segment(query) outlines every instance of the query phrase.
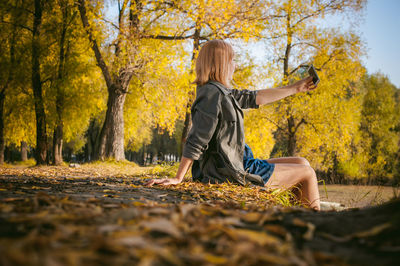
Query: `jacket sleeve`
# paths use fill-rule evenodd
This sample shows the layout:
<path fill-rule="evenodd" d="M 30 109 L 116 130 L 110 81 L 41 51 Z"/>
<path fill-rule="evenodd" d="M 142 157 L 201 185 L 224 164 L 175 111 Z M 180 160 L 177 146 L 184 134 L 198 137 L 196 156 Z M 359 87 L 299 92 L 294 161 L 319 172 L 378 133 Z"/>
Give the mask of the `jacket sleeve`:
<path fill-rule="evenodd" d="M 256 103 L 256 101 L 257 91 L 245 90 L 240 90 L 232 89 L 232 94 L 233 96 L 239 104 L 242 109 L 247 109 L 251 108 L 255 109 L 260 107 Z"/>
<path fill-rule="evenodd" d="M 204 151 L 207 150 L 209 143 L 216 129 L 219 120 L 219 116 L 221 108 L 221 95 L 217 88 L 203 86 L 197 89 L 197 96 L 192 108 L 192 127 L 188 135 L 188 137 L 184 146 L 182 156 L 195 160 L 199 160 Z"/>

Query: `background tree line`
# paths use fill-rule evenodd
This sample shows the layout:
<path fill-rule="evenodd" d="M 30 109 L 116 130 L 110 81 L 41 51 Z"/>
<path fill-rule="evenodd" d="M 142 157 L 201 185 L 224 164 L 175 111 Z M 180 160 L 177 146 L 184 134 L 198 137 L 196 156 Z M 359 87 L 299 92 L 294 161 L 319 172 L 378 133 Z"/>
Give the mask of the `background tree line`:
<path fill-rule="evenodd" d="M 219 1 L 189 0 L 150 1 L 146 0 L 93 1 L 83 0 L 7 0 L 0 3 L 0 149 L 0 164 L 7 160 L 26 160 L 30 151 L 38 164 L 62 164 L 63 160 L 77 159 L 83 161 L 113 159 L 120 160 L 129 159 L 141 164 L 162 160 L 177 160 L 190 127 L 190 107 L 194 99 L 194 63 L 201 44 L 215 38 L 225 39 L 235 46 L 237 67 L 234 77 L 234 88 L 249 89 L 286 84 L 300 78 L 299 71 L 312 62 L 319 72 L 322 81 L 317 90 L 291 98 L 245 113 L 246 140 L 259 158 L 275 156 L 305 156 L 328 182 L 343 182 L 358 180 L 363 182 L 400 181 L 400 97 L 399 90 L 382 74 L 367 75 L 361 60 L 366 53 L 365 45 L 356 30 L 321 26 L 325 18 L 331 15 L 344 15 L 354 22 L 362 15 L 366 1 L 358 0 L 280 1 L 228 0 Z M 262 60 L 255 58 L 251 51 L 255 44 L 268 51 Z"/>

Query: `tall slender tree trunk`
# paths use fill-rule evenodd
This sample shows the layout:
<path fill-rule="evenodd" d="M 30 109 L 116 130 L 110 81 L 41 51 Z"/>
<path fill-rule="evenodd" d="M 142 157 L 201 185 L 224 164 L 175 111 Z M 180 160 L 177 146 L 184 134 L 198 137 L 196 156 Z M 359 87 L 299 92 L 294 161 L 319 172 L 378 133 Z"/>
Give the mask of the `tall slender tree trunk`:
<path fill-rule="evenodd" d="M 16 24 L 14 24 L 9 46 L 9 52 L 10 60 L 8 68 L 9 68 L 7 80 L 0 90 L 0 164 L 4 164 L 5 139 L 4 138 L 4 118 L 5 116 L 4 111 L 6 92 L 8 88 L 10 83 L 12 82 L 14 77 L 15 57 L 16 34 L 17 29 L 16 28 Z M 13 16 L 13 20 L 17 20 L 17 18 Z"/>
<path fill-rule="evenodd" d="M 59 48 L 59 60 L 58 73 L 56 85 L 56 102 L 57 122 L 53 135 L 53 165 L 61 165 L 63 161 L 62 155 L 63 139 L 63 121 L 64 99 L 64 93 L 60 86 L 64 76 L 64 69 L 66 58 L 66 53 L 64 48 L 66 40 L 66 36 L 68 21 L 68 7 L 66 1 L 60 1 L 59 3 L 62 14 L 62 24 Z"/>
<path fill-rule="evenodd" d="M 287 119 L 288 123 L 288 137 L 287 142 L 288 140 L 287 147 L 287 156 L 289 156 L 291 157 L 295 155 L 296 145 L 295 129 L 295 125 L 294 118 L 291 116 Z"/>
<path fill-rule="evenodd" d="M 42 19 L 42 2 L 39 0 L 34 0 L 34 16 L 32 36 L 32 86 L 33 90 L 34 98 L 36 121 L 36 132 L 37 136 L 36 143 L 36 151 L 35 158 L 38 165 L 42 164 L 46 164 L 47 150 L 46 118 L 42 93 L 42 84 L 40 74 L 40 64 L 39 60 L 40 56 L 40 34 Z"/>
<path fill-rule="evenodd" d="M 62 124 L 58 124 L 55 129 L 54 131 L 53 140 L 53 164 L 56 165 L 61 165 L 63 161 L 62 155 L 63 139 L 63 126 Z"/>
<path fill-rule="evenodd" d="M 291 17 L 291 7 L 289 3 L 286 19 L 287 41 L 285 51 L 285 55 L 283 61 L 283 84 L 286 85 L 288 81 L 289 73 L 289 60 L 291 52 L 292 44 L 292 38 L 293 32 L 292 34 Z M 287 131 L 286 133 L 288 137 L 287 140 L 287 147 L 286 152 L 287 156 L 294 156 L 296 147 L 296 130 L 294 118 L 291 113 L 291 108 L 286 98 L 284 101 L 287 106 L 286 113 L 288 118 L 287 121 Z"/>
<path fill-rule="evenodd" d="M 27 154 L 28 150 L 27 152 L 28 148 L 27 143 L 25 141 L 21 141 L 21 146 L 20 150 L 21 154 L 21 161 L 26 161 L 28 158 Z"/>
<path fill-rule="evenodd" d="M 85 153 L 86 157 L 86 161 L 90 161 L 96 158 L 96 152 L 95 150 L 97 138 L 99 135 L 100 129 L 95 119 L 92 119 L 89 125 L 89 127 L 86 133 L 86 137 L 87 137 Z"/>
<path fill-rule="evenodd" d="M 185 145 L 192 124 L 191 115 L 190 109 L 192 105 L 194 99 L 195 93 L 192 89 L 189 92 L 187 105 L 186 108 L 185 118 L 184 125 L 182 133 L 181 142 L 180 152 L 182 155 L 184 145 Z M 200 48 L 200 35 L 201 29 L 199 23 L 200 17 L 197 21 L 193 38 L 193 49 L 191 61 L 191 66 L 190 73 L 191 75 L 194 71 L 195 66 L 195 62 L 198 52 Z"/>
<path fill-rule="evenodd" d="M 5 148 L 4 131 L 4 120 L 3 120 L 5 96 L 5 88 L 2 88 L 0 91 L 0 164 L 4 164 L 4 152 Z"/>

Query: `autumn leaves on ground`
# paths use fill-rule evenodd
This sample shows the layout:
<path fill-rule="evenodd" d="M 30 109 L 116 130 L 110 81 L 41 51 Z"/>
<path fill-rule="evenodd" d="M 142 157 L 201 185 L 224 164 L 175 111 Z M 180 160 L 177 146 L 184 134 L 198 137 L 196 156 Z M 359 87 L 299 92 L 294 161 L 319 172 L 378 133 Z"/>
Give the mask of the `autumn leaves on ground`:
<path fill-rule="evenodd" d="M 209 185 L 187 181 L 175 186 L 163 187 L 159 186 L 149 187 L 144 186 L 146 179 L 155 176 L 171 175 L 175 169 L 171 167 L 140 168 L 130 163 L 92 163 L 73 168 L 66 166 L 56 167 L 52 166 L 38 167 L 10 166 L 0 168 L 0 265 L 91 265 L 95 264 L 114 265 L 124 264 L 153 265 L 322 265 L 363 264 L 379 261 L 380 265 L 391 265 L 399 262 L 399 239 L 393 236 L 400 235 L 400 203 L 395 200 L 378 208 L 353 209 L 341 212 L 325 212 L 319 213 L 291 204 L 287 193 L 276 191 L 268 191 L 260 187 L 242 187 L 231 184 Z"/>

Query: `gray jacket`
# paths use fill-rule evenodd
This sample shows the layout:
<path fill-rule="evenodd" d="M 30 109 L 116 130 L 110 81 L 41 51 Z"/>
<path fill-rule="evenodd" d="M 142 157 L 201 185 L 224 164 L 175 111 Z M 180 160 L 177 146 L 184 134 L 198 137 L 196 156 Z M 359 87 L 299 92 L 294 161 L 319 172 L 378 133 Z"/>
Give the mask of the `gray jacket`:
<path fill-rule="evenodd" d="M 256 97 L 257 91 L 227 89 L 222 83 L 211 81 L 204 85 L 197 87 L 196 98 L 191 108 L 192 122 L 192 127 L 190 131 L 183 150 L 183 156 L 194 160 L 192 168 L 193 179 L 206 183 L 213 183 L 230 182 L 244 185 L 250 182 L 254 184 L 264 186 L 261 176 L 246 173 L 243 166 L 244 140 L 243 109 L 252 108 L 258 108 L 256 101 Z"/>

